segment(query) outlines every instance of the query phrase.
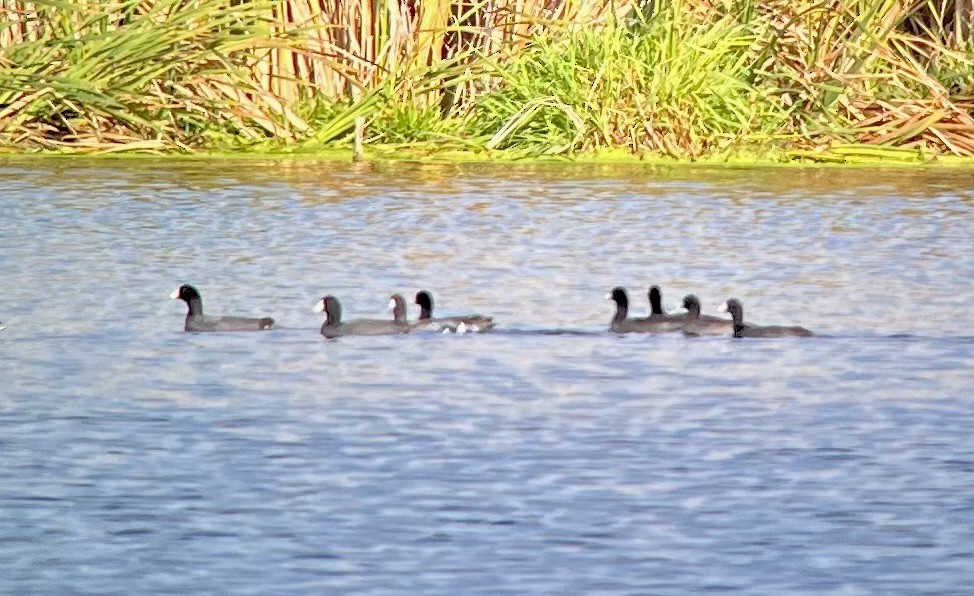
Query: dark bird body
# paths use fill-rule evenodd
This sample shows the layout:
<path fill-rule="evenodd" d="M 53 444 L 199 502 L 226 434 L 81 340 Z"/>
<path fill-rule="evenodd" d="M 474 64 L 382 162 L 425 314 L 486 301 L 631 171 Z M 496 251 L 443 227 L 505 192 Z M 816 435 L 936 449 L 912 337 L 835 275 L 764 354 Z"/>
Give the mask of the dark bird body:
<path fill-rule="evenodd" d="M 395 320 L 371 319 L 356 319 L 348 321 L 342 321 L 342 309 L 339 301 L 335 296 L 327 295 L 320 300 L 315 307 L 315 311 L 325 313 L 325 320 L 320 329 L 320 333 L 327 338 L 331 338 L 349 335 L 391 335 L 409 332 L 410 327 Z"/>
<path fill-rule="evenodd" d="M 629 299 L 626 290 L 621 287 L 616 287 L 606 297 L 616 303 L 616 312 L 610 323 L 610 331 L 617 333 L 659 333 L 675 331 L 682 327 L 683 319 L 673 319 L 663 313 L 660 307 L 660 313 L 652 313 L 646 318 L 628 318 Z M 652 289 L 651 291 L 651 304 L 652 302 Z"/>
<path fill-rule="evenodd" d="M 654 284 L 648 291 L 648 297 L 650 305 L 650 314 L 645 318 L 635 318 L 634 321 L 643 321 L 654 326 L 653 332 L 664 332 L 679 331 L 683 326 L 687 319 L 686 313 L 676 314 L 669 314 L 664 311 L 662 307 L 662 297 L 660 288 Z"/>
<path fill-rule="evenodd" d="M 199 293 L 193 286 L 184 284 L 171 294 L 169 298 L 182 300 L 187 303 L 188 309 L 183 330 L 190 332 L 233 331 L 256 331 L 270 329 L 274 323 L 274 319 L 270 317 L 213 316 L 204 316 L 201 297 Z"/>
<path fill-rule="evenodd" d="M 413 324 L 416 328 L 436 331 L 453 332 L 481 332 L 488 331 L 494 327 L 493 317 L 478 314 L 444 317 L 433 317 L 433 298 L 430 292 L 426 290 L 422 290 L 415 295 L 415 303 L 420 306 L 421 312 L 418 320 Z"/>
<path fill-rule="evenodd" d="M 732 320 L 701 314 L 701 306 L 698 298 L 692 294 L 684 297 L 682 305 L 687 310 L 686 319 L 682 328 L 683 333 L 688 336 L 711 336 L 732 335 L 734 330 L 734 324 Z"/>
<path fill-rule="evenodd" d="M 724 310 L 732 315 L 734 324 L 733 333 L 734 338 L 772 338 L 795 337 L 811 337 L 815 335 L 809 330 L 800 326 L 784 326 L 780 325 L 762 326 L 744 323 L 743 307 L 739 300 L 731 298 L 724 305 Z"/>

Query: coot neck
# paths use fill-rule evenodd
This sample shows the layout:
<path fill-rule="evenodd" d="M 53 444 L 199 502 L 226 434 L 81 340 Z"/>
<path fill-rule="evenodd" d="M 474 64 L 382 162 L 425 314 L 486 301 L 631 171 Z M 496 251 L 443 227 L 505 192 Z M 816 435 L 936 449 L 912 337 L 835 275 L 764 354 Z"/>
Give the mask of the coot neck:
<path fill-rule="evenodd" d="M 406 314 L 404 306 L 397 304 L 394 309 L 394 322 L 398 324 L 406 324 L 407 320 Z"/>
<path fill-rule="evenodd" d="M 616 313 L 613 319 L 613 323 L 620 323 L 626 320 L 628 315 L 628 305 L 617 302 L 616 304 L 617 306 Z"/>
<path fill-rule="evenodd" d="M 663 315 L 664 313 L 662 307 L 660 294 L 654 292 L 650 292 L 651 314 L 654 315 Z"/>
<path fill-rule="evenodd" d="M 742 309 L 738 307 L 733 309 L 731 313 L 733 319 L 734 337 L 741 337 L 741 333 L 746 327 L 744 323 Z"/>
<path fill-rule="evenodd" d="M 326 306 L 325 315 L 326 313 L 325 321 L 325 325 L 330 326 L 340 325 L 342 313 L 340 305 L 337 302 L 331 301 Z"/>
<path fill-rule="evenodd" d="M 186 301 L 188 305 L 188 316 L 194 317 L 197 316 L 202 316 L 203 312 L 202 305 L 202 299 L 198 296 L 194 296 L 196 297 L 192 297 Z"/>

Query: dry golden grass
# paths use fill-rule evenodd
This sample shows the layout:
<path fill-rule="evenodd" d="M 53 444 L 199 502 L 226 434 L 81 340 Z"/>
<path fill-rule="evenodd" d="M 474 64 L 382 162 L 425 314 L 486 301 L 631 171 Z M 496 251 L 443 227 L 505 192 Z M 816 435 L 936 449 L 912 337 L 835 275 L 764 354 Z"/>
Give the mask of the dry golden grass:
<path fill-rule="evenodd" d="M 354 1 L 283 0 L 275 10 L 275 25 L 294 40 L 292 47 L 275 49 L 261 62 L 262 79 L 270 90 L 284 99 L 299 98 L 307 83 L 324 95 L 336 97 L 348 94 L 352 88 L 368 88 L 397 75 L 435 67 L 441 63 L 451 64 L 459 57 L 472 58 L 474 53 L 488 56 L 520 48 L 540 29 L 550 24 L 588 26 L 629 12 L 630 1 L 586 0 L 473 0 L 465 2 L 446 0 L 404 1 L 400 0 Z"/>
<path fill-rule="evenodd" d="M 741 84 L 773 104 L 767 114 L 783 106 L 790 115 L 774 134 L 759 126 L 761 136 L 789 138 L 798 145 L 815 148 L 851 142 L 974 156 L 972 0 L 649 0 L 36 0 L 0 0 L 0 140 L 7 145 L 94 150 L 191 150 L 217 137 L 244 142 L 330 140 L 347 133 L 355 119 L 386 117 L 397 106 L 416 110 L 398 128 L 406 130 L 436 110 L 442 117 L 472 114 L 484 96 L 512 83 L 505 71 L 539 35 L 564 38 L 626 23 L 635 7 L 663 24 L 645 29 L 660 37 L 665 64 L 651 65 L 640 81 L 657 85 L 678 81 L 670 73 L 695 69 L 702 45 L 724 37 L 712 28 L 740 26 L 754 40 L 753 63 L 735 65 Z M 588 93 L 556 97 L 549 91 L 525 99 L 504 124 L 473 141 L 488 149 L 508 140 L 535 115 L 555 110 L 565 134 L 534 134 L 535 139 L 561 139 L 549 150 L 617 144 L 675 155 L 699 155 L 715 143 L 709 132 L 706 92 L 638 88 L 625 97 L 596 94 L 597 76 Z M 581 104 L 597 100 L 612 108 L 590 131 L 577 114 L 603 112 Z M 531 67 L 518 69 L 523 89 L 543 89 L 547 82 L 531 83 Z M 604 59 L 626 64 L 625 48 L 613 47 Z M 323 121 L 316 105 L 343 106 Z M 660 127 L 658 114 L 687 114 Z M 749 108 L 737 99 L 733 108 L 745 116 Z M 566 57 L 564 72 L 578 68 Z M 664 95 L 674 106 L 655 105 Z"/>

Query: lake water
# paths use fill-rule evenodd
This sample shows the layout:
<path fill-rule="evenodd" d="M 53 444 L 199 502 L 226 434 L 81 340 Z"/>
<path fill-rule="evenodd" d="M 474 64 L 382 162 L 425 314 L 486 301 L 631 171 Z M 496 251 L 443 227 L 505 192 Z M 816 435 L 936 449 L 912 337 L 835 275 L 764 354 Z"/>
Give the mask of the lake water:
<path fill-rule="evenodd" d="M 361 165 L 310 161 L 9 159 L 0 162 L 0 346 L 0 593 L 477 594 L 971 594 L 974 570 L 974 171 L 945 169 L 823 169 L 574 165 Z M 615 285 L 628 286 L 636 315 L 645 313 L 647 286 L 661 284 L 665 306 L 674 311 L 685 292 L 699 295 L 708 314 L 731 295 L 740 299 L 751 322 L 801 324 L 822 335 L 805 341 L 606 334 L 613 307 L 603 296 Z M 432 289 L 439 314 L 489 313 L 499 322 L 495 333 L 459 336 L 419 335 L 322 339 L 314 303 L 328 292 L 341 298 L 346 317 L 385 317 L 390 292 L 413 293 Z M 182 282 L 198 286 L 209 314 L 273 315 L 281 328 L 263 333 L 189 334 L 182 332 L 185 305 L 167 297 Z"/>

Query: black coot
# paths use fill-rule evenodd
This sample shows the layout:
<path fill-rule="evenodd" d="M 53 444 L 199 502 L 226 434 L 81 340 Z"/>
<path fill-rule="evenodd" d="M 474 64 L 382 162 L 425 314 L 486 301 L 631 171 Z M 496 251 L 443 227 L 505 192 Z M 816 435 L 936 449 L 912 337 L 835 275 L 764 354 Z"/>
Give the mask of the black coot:
<path fill-rule="evenodd" d="M 649 288 L 648 295 L 650 306 L 650 314 L 644 320 L 655 324 L 659 332 L 677 331 L 682 328 L 687 319 L 687 313 L 675 314 L 667 314 L 662 307 L 662 299 L 661 290 L 658 285 L 654 285 Z"/>
<path fill-rule="evenodd" d="M 645 318 L 628 318 L 629 301 L 627 292 L 624 288 L 617 286 L 605 297 L 616 302 L 616 312 L 610 323 L 610 331 L 617 333 L 656 333 L 676 331 L 681 328 L 683 321 L 674 321 L 663 318 L 650 316 Z"/>
<path fill-rule="evenodd" d="M 445 317 L 433 317 L 433 298 L 429 290 L 420 290 L 415 297 L 415 302 L 421 309 L 419 320 L 413 325 L 420 329 L 450 332 L 482 332 L 489 331 L 495 325 L 491 316 L 477 314 Z"/>
<path fill-rule="evenodd" d="M 198 291 L 192 285 L 184 284 L 170 294 L 170 299 L 180 299 L 186 302 L 188 306 L 188 310 L 185 320 L 184 330 L 192 332 L 225 331 L 253 331 L 270 329 L 274 323 L 274 319 L 269 317 L 261 317 L 257 318 L 233 316 L 224 316 L 220 317 L 204 316 L 201 297 Z"/>
<path fill-rule="evenodd" d="M 701 307 L 699 299 L 691 294 L 684 297 L 682 305 L 687 311 L 686 320 L 682 329 L 684 334 L 688 336 L 708 336 L 729 335 L 733 333 L 735 323 L 731 320 L 701 314 Z"/>
<path fill-rule="evenodd" d="M 744 323 L 743 306 L 739 300 L 731 297 L 723 306 L 722 310 L 731 314 L 734 324 L 734 337 L 741 338 L 745 337 L 768 338 L 795 337 L 810 337 L 814 335 L 810 330 L 800 326 L 783 326 L 779 325 L 767 326 L 761 326 Z"/>
<path fill-rule="evenodd" d="M 409 332 L 409 326 L 401 324 L 394 320 L 370 319 L 357 319 L 349 321 L 342 321 L 342 309 L 339 300 L 334 296 L 326 295 L 315 306 L 315 312 L 325 312 L 325 320 L 320 330 L 321 334 L 328 338 L 350 335 L 389 335 Z"/>

